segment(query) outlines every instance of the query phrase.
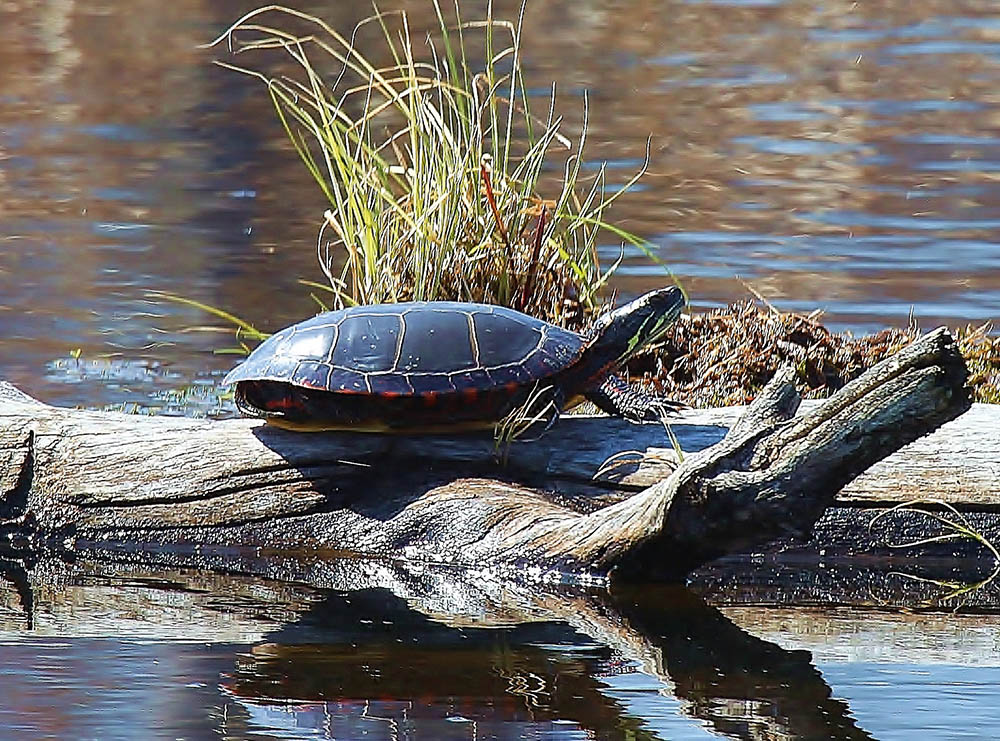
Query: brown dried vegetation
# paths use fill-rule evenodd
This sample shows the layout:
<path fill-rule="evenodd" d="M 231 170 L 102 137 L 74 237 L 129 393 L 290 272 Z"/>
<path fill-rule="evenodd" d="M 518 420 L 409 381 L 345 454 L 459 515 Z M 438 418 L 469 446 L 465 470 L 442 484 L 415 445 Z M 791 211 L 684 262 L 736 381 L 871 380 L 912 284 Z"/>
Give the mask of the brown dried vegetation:
<path fill-rule="evenodd" d="M 992 327 L 989 323 L 978 327 L 968 326 L 955 332 L 960 349 L 969 369 L 969 384 L 973 390 L 973 400 L 984 403 L 1000 404 L 1000 337 L 991 333 Z"/>
<path fill-rule="evenodd" d="M 818 321 L 818 313 L 807 316 L 776 311 L 746 300 L 723 309 L 687 317 L 678 322 L 661 345 L 630 364 L 630 373 L 641 377 L 657 391 L 683 403 L 699 407 L 714 407 L 749 403 L 779 367 L 792 363 L 797 368 L 804 398 L 824 398 L 883 359 L 899 351 L 919 334 L 917 327 L 885 329 L 873 335 L 856 338 L 848 332 L 834 334 Z M 955 332 L 969 369 L 974 401 L 1000 403 L 1000 338 L 990 335 L 989 325 Z"/>

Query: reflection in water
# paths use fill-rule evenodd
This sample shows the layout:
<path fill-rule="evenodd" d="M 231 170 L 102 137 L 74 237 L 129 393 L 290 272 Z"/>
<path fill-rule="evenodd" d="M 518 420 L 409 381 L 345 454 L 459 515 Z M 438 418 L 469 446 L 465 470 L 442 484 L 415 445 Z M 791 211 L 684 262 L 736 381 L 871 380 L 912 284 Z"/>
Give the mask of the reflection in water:
<path fill-rule="evenodd" d="M 613 737 L 638 733 L 638 739 L 651 737 L 639 731 L 641 719 L 625 716 L 620 705 L 601 693 L 600 676 L 620 668 L 607 647 L 594 644 L 563 623 L 547 622 L 492 629 L 475 626 L 452 627 L 430 621 L 384 590 L 365 591 L 327 595 L 309 616 L 326 629 L 306 643 L 296 643 L 296 628 L 269 637 L 271 642 L 256 646 L 238 664 L 223 686 L 260 722 L 271 722 L 275 730 L 322 721 L 330 724 L 330 737 L 356 738 L 375 721 L 397 728 L 401 737 L 438 738 L 470 738 L 472 725 L 478 737 L 537 738 L 551 734 L 572 739 L 582 727 Z M 290 713 L 274 694 L 280 686 L 280 698 L 294 698 L 296 709 Z"/>
<path fill-rule="evenodd" d="M 803 651 L 789 651 L 750 635 L 682 588 L 604 593 L 522 591 L 515 584 L 495 593 L 462 573 L 413 573 L 389 566 L 352 561 L 302 564 L 295 573 L 323 587 L 198 571 L 44 561 L 26 567 L 7 561 L 0 588 L 0 661 L 8 669 L 0 712 L 0 727 L 17 723 L 38 738 L 48 723 L 30 709 L 65 700 L 67 722 L 82 736 L 142 735 L 150 727 L 125 709 L 155 687 L 166 687 L 170 697 L 155 718 L 164 737 L 184 730 L 201 735 L 214 729 L 229 736 L 356 738 L 367 732 L 378 738 L 705 738 L 707 727 L 732 738 L 866 738 Z M 179 713 L 180 704 L 194 702 L 197 712 Z M 74 701 L 106 712 L 72 709 Z M 22 617 L 33 611 L 33 627 Z"/>
<path fill-rule="evenodd" d="M 332 708 L 323 706 L 319 717 L 337 716 L 341 724 L 361 723 L 372 714 L 435 738 L 447 721 L 474 722 L 486 737 L 503 728 L 512 736 L 510 724 L 543 725 L 567 719 L 598 734 L 639 738 L 696 734 L 677 712 L 707 722 L 712 729 L 733 738 L 870 738 L 856 727 L 842 701 L 831 699 L 829 689 L 805 652 L 790 652 L 749 635 L 685 590 L 678 588 L 655 594 L 619 596 L 612 602 L 580 603 L 575 608 L 587 614 L 597 641 L 611 633 L 625 656 L 615 656 L 607 645 L 583 646 L 567 652 L 581 637 L 560 624 L 529 625 L 506 631 L 463 629 L 459 632 L 398 614 L 385 593 L 352 593 L 330 599 L 317 611 L 329 616 L 339 635 L 345 625 L 355 628 L 331 642 L 289 646 L 279 642 L 256 647 L 227 684 L 229 691 L 253 705 L 271 704 L 276 685 L 291 698 L 332 702 Z M 412 698 L 413 687 L 433 688 L 428 699 Z M 684 703 L 658 702 L 660 693 L 669 692 Z M 642 707 L 646 722 L 631 715 Z M 398 636 L 400 625 L 407 626 L 404 638 Z"/>
<path fill-rule="evenodd" d="M 646 590 L 640 599 L 629 600 L 626 594 L 618 594 L 615 601 L 634 630 L 649 637 L 662 653 L 665 674 L 673 681 L 675 695 L 689 703 L 688 713 L 709 721 L 716 730 L 734 738 L 790 738 L 865 739 L 871 737 L 857 727 L 845 702 L 831 697 L 831 690 L 811 661 L 808 652 L 787 651 L 775 644 L 757 638 L 739 628 L 715 609 L 706 605 L 689 592 L 652 595 Z"/>

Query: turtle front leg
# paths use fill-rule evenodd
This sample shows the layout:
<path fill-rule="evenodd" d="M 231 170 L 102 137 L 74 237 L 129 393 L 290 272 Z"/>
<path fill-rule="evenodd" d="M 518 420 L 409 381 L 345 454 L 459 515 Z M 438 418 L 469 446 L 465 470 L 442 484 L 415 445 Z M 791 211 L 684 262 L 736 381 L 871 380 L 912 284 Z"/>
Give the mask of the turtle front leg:
<path fill-rule="evenodd" d="M 611 374 L 597 388 L 587 391 L 585 397 L 603 411 L 611 415 L 622 417 L 632 422 L 658 421 L 684 407 L 681 403 L 649 394 L 618 376 Z"/>

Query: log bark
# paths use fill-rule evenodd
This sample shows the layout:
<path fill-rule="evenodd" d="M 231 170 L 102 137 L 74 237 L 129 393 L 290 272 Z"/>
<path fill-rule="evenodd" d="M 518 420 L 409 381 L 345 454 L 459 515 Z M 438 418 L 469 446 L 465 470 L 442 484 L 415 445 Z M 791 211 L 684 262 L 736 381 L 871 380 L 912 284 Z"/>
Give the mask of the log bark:
<path fill-rule="evenodd" d="M 507 457 L 508 468 L 498 468 L 491 439 L 292 433 L 251 420 L 211 421 L 133 416 L 47 407 L 7 385 L 0 386 L 0 517 L 12 543 L 57 542 L 69 547 L 111 546 L 176 548 L 239 547 L 310 550 L 508 570 L 535 578 L 572 572 L 625 573 L 676 578 L 709 559 L 787 535 L 804 536 L 841 489 L 871 465 L 969 409 L 964 365 L 948 332 L 938 329 L 878 366 L 802 416 L 794 417 L 799 402 L 790 371 L 779 373 L 723 437 L 721 428 L 702 426 L 692 438 L 718 442 L 700 453 L 688 455 L 672 474 L 631 497 L 605 507 L 593 488 L 573 485 L 593 472 L 611 445 L 635 446 L 651 429 L 603 420 L 564 420 L 539 443 L 516 443 Z M 560 494 L 530 489 L 556 480 Z M 565 496 L 565 489 L 588 489 L 582 496 Z M 607 429 L 628 433 L 609 440 Z"/>

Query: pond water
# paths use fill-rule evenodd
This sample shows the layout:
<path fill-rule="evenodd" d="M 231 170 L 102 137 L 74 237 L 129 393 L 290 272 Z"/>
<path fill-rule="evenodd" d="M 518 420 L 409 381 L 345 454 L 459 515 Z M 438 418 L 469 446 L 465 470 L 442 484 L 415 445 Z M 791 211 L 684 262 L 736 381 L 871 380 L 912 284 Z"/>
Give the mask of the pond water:
<path fill-rule="evenodd" d="M 649 586 L 604 593 L 554 587 L 526 590 L 442 571 L 353 562 L 282 564 L 284 580 L 174 567 L 157 568 L 76 560 L 3 565 L 0 577 L 0 658 L 4 691 L 0 696 L 0 726 L 4 738 L 155 739 L 552 739 L 834 739 L 991 738 L 1000 724 L 1000 625 L 980 615 L 883 613 L 831 607 L 816 609 L 712 607 L 686 588 Z"/>
<path fill-rule="evenodd" d="M 597 627 L 573 622 L 571 608 L 551 609 L 544 620 L 503 627 L 461 624 L 454 615 L 383 584 L 360 590 L 262 580 L 229 583 L 211 572 L 57 575 L 35 566 L 0 583 L 0 738 L 553 738 L 910 738 L 918 728 L 937 738 L 1000 736 L 1000 641 L 990 615 L 934 632 L 918 620 L 866 634 L 872 615 L 862 609 L 814 630 L 807 614 L 743 632 L 736 613 L 721 613 L 692 597 L 651 591 L 592 609 Z M 544 92 L 555 79 L 569 136 L 580 130 L 584 90 L 590 97 L 589 158 L 608 161 L 614 182 L 624 183 L 641 163 L 647 135 L 652 137 L 650 172 L 611 215 L 650 241 L 702 310 L 748 296 L 747 283 L 783 310 L 823 310 L 831 327 L 866 332 L 889 325 L 961 325 L 1000 319 L 1000 11 L 988 0 L 823 1 L 715 0 L 672 2 L 529 0 L 522 39 L 530 86 Z M 314 241 L 324 201 L 287 143 L 261 85 L 211 64 L 222 52 L 197 48 L 255 4 L 230 0 L 8 1 L 0 7 L 0 377 L 51 403 L 96 407 L 132 405 L 182 413 L 229 413 L 214 391 L 234 357 L 214 351 L 235 344 L 231 332 L 198 309 L 156 301 L 148 291 L 167 291 L 228 309 L 266 330 L 276 329 L 315 311 L 299 279 L 320 280 Z M 629 296 L 664 282 L 662 268 L 628 250 L 614 287 Z M 365 3 L 297 3 L 347 32 L 370 11 Z M 379 3 L 409 9 L 416 32 L 433 24 L 426 1 Z M 465 17 L 481 17 L 486 3 L 463 3 Z M 498 1 L 497 16 L 514 17 L 516 5 Z M 24 616 L 27 593 L 44 604 Z M 620 247 L 610 242 L 602 254 L 613 261 Z"/>

